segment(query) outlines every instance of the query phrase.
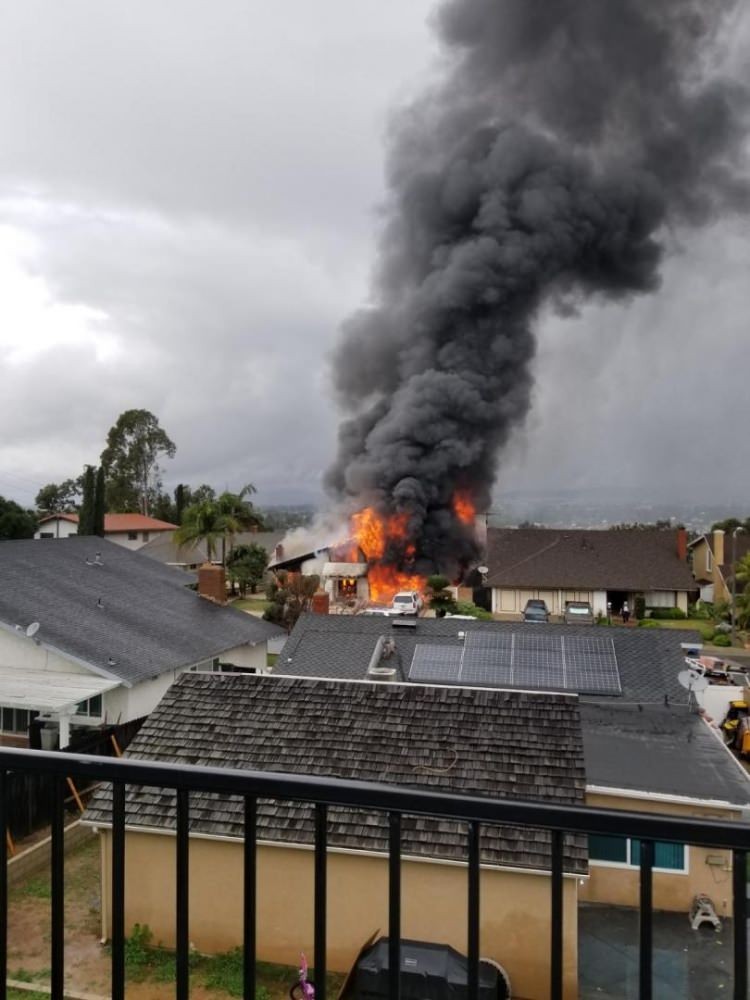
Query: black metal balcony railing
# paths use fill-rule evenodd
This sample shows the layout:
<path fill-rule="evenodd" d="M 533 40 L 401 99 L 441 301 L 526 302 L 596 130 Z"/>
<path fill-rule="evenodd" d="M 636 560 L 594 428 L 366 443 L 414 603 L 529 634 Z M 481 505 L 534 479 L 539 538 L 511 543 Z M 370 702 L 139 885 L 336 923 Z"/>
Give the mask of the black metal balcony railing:
<path fill-rule="evenodd" d="M 663 816 L 583 806 L 573 807 L 537 802 L 494 800 L 339 779 L 166 764 L 35 751 L 0 749 L 0 842 L 7 840 L 6 785 L 8 772 L 45 773 L 54 776 L 51 867 L 51 993 L 53 1000 L 62 1000 L 64 991 L 64 799 L 66 778 L 112 782 L 112 903 L 111 994 L 114 1000 L 125 1000 L 125 787 L 129 784 L 176 789 L 176 998 L 184 1000 L 189 996 L 189 797 L 192 790 L 243 796 L 245 805 L 244 876 L 244 998 L 254 1000 L 256 965 L 256 807 L 258 798 L 312 803 L 315 810 L 314 914 L 314 959 L 316 1000 L 325 1000 L 327 896 L 326 889 L 327 811 L 331 805 L 386 812 L 389 817 L 389 971 L 391 1000 L 399 1000 L 401 917 L 401 816 L 421 815 L 465 822 L 468 829 L 468 910 L 467 917 L 468 997 L 477 1000 L 479 991 L 479 952 L 480 832 L 483 824 L 523 826 L 551 831 L 551 881 L 550 998 L 561 1000 L 563 991 L 563 833 L 627 836 L 640 841 L 640 926 L 639 993 L 641 1000 L 652 998 L 652 872 L 656 840 L 733 851 L 734 999 L 747 1000 L 747 938 L 746 863 L 750 840 L 750 825 L 742 822 Z M 6 999 L 7 957 L 7 867 L 0 865 L 0 1000 Z"/>

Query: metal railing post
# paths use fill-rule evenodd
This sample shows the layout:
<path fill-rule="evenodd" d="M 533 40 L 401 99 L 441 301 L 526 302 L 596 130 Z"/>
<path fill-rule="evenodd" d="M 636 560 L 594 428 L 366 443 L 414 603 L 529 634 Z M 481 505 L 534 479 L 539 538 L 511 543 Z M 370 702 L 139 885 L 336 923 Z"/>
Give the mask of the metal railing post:
<path fill-rule="evenodd" d="M 314 983 L 316 1000 L 326 1000 L 326 980 L 327 920 L 327 807 L 321 803 L 315 806 L 315 865 L 314 888 Z"/>
<path fill-rule="evenodd" d="M 254 796 L 246 795 L 244 801 L 244 835 L 243 858 L 244 862 L 243 883 L 244 920 L 243 925 L 243 986 L 244 1000 L 255 1000 L 256 983 L 257 885 L 257 801 Z"/>
<path fill-rule="evenodd" d="M 552 830 L 551 835 L 551 954 L 550 977 L 550 994 L 551 1000 L 562 1000 L 563 992 L 563 839 L 562 830 Z"/>
<path fill-rule="evenodd" d="M 653 912 L 652 905 L 654 842 L 649 840 L 640 840 L 640 898 L 639 921 L 639 1000 L 651 1000 L 653 987 Z"/>
<path fill-rule="evenodd" d="M 400 981 L 401 951 L 401 814 L 393 812 L 389 818 L 389 996 L 390 1000 L 400 1000 L 401 994 Z"/>

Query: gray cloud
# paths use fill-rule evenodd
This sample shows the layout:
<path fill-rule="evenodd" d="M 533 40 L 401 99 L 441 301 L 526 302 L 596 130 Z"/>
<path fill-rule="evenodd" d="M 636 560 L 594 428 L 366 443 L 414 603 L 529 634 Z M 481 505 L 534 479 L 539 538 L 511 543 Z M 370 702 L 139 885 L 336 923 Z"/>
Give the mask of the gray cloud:
<path fill-rule="evenodd" d="M 21 254 L 23 265 L 49 296 L 38 351 L 2 306 L 0 491 L 29 502 L 41 483 L 75 473 L 98 456 L 106 430 L 124 408 L 143 405 L 154 411 L 179 446 L 167 479 L 235 485 L 252 478 L 262 488 L 260 499 L 316 493 L 335 448 L 336 421 L 327 360 L 342 319 L 364 302 L 383 196 L 383 135 L 387 115 L 421 86 L 435 52 L 424 23 L 432 0 L 330 0 L 326 5 L 272 5 L 231 0 L 210 7 L 197 0 L 45 3 L 4 4 L 0 45 L 0 226 L 32 242 Z M 695 249 L 669 263 L 661 293 L 631 310 L 586 308 L 576 321 L 542 315 L 530 411 L 501 468 L 500 485 L 566 482 L 578 486 L 623 476 L 636 485 L 657 476 L 676 486 L 689 478 L 662 459 L 679 444 L 693 442 L 707 477 L 731 475 L 746 491 L 750 486 L 748 463 L 733 461 L 728 448 L 744 421 L 746 334 L 737 320 L 747 259 L 742 239 L 719 227 Z M 531 50 L 517 63 L 518 92 L 543 100 Z M 628 427 L 628 458 L 612 448 L 612 435 Z M 704 388 L 723 394 L 725 405 L 705 406 Z M 586 451 L 567 440 L 589 430 Z M 712 365 L 706 362 L 706 327 L 711 327 Z M 738 65 L 743 48 L 739 29 L 733 43 Z M 601 432 L 589 431 L 594 407 Z M 565 124 L 573 134 L 581 125 L 576 116 Z M 719 431 L 728 406 L 731 427 Z M 659 425 L 658 449 L 649 428 Z M 572 434 L 561 434 L 561 413 Z"/>

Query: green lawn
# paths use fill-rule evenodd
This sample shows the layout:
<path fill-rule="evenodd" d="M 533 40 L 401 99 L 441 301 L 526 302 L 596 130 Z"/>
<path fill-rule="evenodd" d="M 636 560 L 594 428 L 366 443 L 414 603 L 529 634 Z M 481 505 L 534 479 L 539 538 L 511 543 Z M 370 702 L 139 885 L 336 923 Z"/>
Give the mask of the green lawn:
<path fill-rule="evenodd" d="M 655 622 L 661 628 L 695 630 L 699 630 L 712 627 L 711 623 L 704 619 L 685 619 L 679 620 L 647 619 Z"/>
<path fill-rule="evenodd" d="M 232 602 L 232 607 L 244 611 L 261 615 L 271 606 L 271 602 L 263 598 L 247 597 L 243 599 L 238 599 Z"/>

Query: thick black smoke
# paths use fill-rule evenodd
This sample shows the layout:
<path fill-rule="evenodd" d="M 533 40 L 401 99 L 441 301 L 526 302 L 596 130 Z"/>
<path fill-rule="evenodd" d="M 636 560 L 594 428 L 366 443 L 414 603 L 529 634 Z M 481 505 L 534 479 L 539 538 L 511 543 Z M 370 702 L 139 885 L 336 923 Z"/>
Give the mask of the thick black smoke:
<path fill-rule="evenodd" d="M 719 213 L 748 207 L 748 189 L 743 152 L 749 93 L 740 82 L 721 76 L 722 45 L 739 5 L 733 0 L 450 0 L 438 10 L 437 25 L 450 64 L 444 82 L 399 116 L 392 133 L 389 160 L 390 204 L 372 305 L 348 320 L 335 359 L 335 382 L 342 403 L 353 415 L 341 426 L 338 457 L 326 479 L 330 491 L 354 505 L 373 504 L 384 512 L 408 512 L 419 571 L 438 568 L 451 574 L 474 556 L 472 532 L 453 514 L 452 498 L 457 490 L 468 492 L 480 510 L 489 504 L 499 452 L 529 409 L 535 319 L 543 303 L 572 304 L 583 295 L 619 299 L 656 289 L 667 226 L 705 224 Z"/>

